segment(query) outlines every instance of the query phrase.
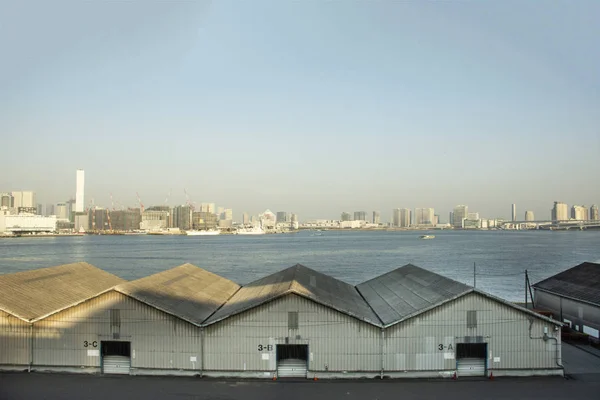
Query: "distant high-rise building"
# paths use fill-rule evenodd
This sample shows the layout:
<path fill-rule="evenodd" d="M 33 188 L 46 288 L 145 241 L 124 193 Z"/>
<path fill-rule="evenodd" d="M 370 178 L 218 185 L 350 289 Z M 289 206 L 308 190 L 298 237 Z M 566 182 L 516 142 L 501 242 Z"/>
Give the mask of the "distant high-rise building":
<path fill-rule="evenodd" d="M 13 200 L 13 207 L 17 209 L 23 207 L 29 208 L 33 207 L 37 207 L 36 197 L 35 192 L 29 191 L 17 191 L 11 193 Z"/>
<path fill-rule="evenodd" d="M 597 205 L 592 205 L 590 208 L 589 216 L 590 218 L 588 219 L 596 221 L 600 220 L 599 214 L 599 210 Z"/>
<path fill-rule="evenodd" d="M 372 222 L 374 224 L 380 224 L 380 212 L 376 211 L 373 211 L 373 215 Z"/>
<path fill-rule="evenodd" d="M 37 208 L 36 213 L 38 215 L 43 215 L 43 208 L 42 204 L 37 204 Z"/>
<path fill-rule="evenodd" d="M 224 220 L 228 221 L 232 221 L 233 219 L 233 213 L 232 209 L 225 209 L 223 213 L 224 215 Z"/>
<path fill-rule="evenodd" d="M 341 215 L 341 221 L 351 221 L 352 219 L 352 217 L 350 213 L 346 212 L 342 212 Z"/>
<path fill-rule="evenodd" d="M 355 211 L 354 214 L 354 220 L 357 221 L 366 221 L 366 212 L 364 211 Z"/>
<path fill-rule="evenodd" d="M 454 208 L 453 215 L 453 227 L 458 228 L 463 228 L 463 220 L 467 219 L 468 213 L 468 206 L 464 205 L 458 205 Z"/>
<path fill-rule="evenodd" d="M 412 210 L 405 208 L 404 209 L 400 209 L 400 221 L 399 226 L 402 227 L 410 227 L 411 225 L 412 220 L 411 218 Z"/>
<path fill-rule="evenodd" d="M 581 206 L 573 205 L 571 209 L 571 218 L 575 220 L 578 220 L 582 221 L 587 219 L 586 216 L 588 210 L 585 206 Z"/>
<path fill-rule="evenodd" d="M 476 220 L 480 219 L 480 214 L 477 212 L 471 212 L 467 214 L 467 219 L 470 220 Z"/>
<path fill-rule="evenodd" d="M 435 213 L 433 208 L 415 208 L 414 224 L 418 226 L 422 226 L 433 225 L 433 221 Z"/>
<path fill-rule="evenodd" d="M 525 214 L 525 221 L 534 221 L 534 215 L 533 211 L 526 211 Z"/>
<path fill-rule="evenodd" d="M 216 203 L 201 203 L 200 206 L 199 212 L 207 212 L 213 214 L 215 214 L 216 209 L 215 204 Z"/>
<path fill-rule="evenodd" d="M 276 217 L 277 223 L 282 223 L 289 222 L 288 219 L 288 213 L 284 211 L 279 211 L 276 213 Z"/>
<path fill-rule="evenodd" d="M 433 221 L 433 225 L 436 226 L 439 224 L 440 218 L 439 220 L 439 215 L 435 214 L 434 217 Z"/>
<path fill-rule="evenodd" d="M 517 205 L 513 203 L 512 206 L 512 221 L 517 221 L 516 206 Z"/>
<path fill-rule="evenodd" d="M 83 212 L 85 207 L 84 200 L 84 195 L 85 175 L 84 170 L 78 169 L 76 172 L 76 185 L 75 208 L 74 212 Z"/>
<path fill-rule="evenodd" d="M 449 224 L 453 226 L 454 224 L 454 214 L 451 210 L 451 212 L 449 212 Z"/>
<path fill-rule="evenodd" d="M 400 209 L 398 208 L 392 210 L 392 226 L 395 227 L 400 227 Z"/>
<path fill-rule="evenodd" d="M 0 193 L 0 207 L 5 207 L 10 208 L 14 207 L 14 199 L 11 193 Z"/>
<path fill-rule="evenodd" d="M 53 204 L 46 204 L 45 215 L 48 216 L 55 215 L 54 206 Z"/>
<path fill-rule="evenodd" d="M 173 221 L 172 223 L 173 227 L 178 228 L 184 230 L 190 230 L 192 227 L 193 209 L 188 205 L 181 205 L 173 208 Z"/>
<path fill-rule="evenodd" d="M 63 202 L 64 203 L 57 203 L 55 209 L 56 215 L 58 220 L 68 221 L 69 219 L 69 214 L 67 204 Z"/>
<path fill-rule="evenodd" d="M 246 225 L 250 223 L 250 219 L 248 213 L 246 212 L 245 211 L 242 215 L 242 224 Z"/>
<path fill-rule="evenodd" d="M 220 206 L 221 207 L 217 207 L 217 215 L 221 216 L 225 211 L 225 208 Z"/>
<path fill-rule="evenodd" d="M 566 221 L 569 219 L 568 212 L 568 206 L 566 203 L 558 202 L 554 201 L 554 206 L 551 213 L 551 217 L 552 221 Z"/>

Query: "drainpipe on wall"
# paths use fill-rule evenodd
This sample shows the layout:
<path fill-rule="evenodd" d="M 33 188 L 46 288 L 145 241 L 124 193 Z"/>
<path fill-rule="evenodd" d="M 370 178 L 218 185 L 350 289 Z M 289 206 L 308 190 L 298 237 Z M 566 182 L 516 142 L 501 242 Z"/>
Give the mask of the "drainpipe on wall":
<path fill-rule="evenodd" d="M 200 359 L 200 363 L 199 368 L 200 366 L 200 375 L 201 379 L 203 377 L 204 361 L 204 328 L 200 326 L 200 352 L 201 350 Z"/>
<path fill-rule="evenodd" d="M 381 363 L 380 378 L 381 379 L 383 379 L 384 373 L 384 366 L 385 368 L 384 361 L 384 347 L 385 333 L 384 328 L 381 328 L 380 350 Z"/>
<path fill-rule="evenodd" d="M 33 350 L 34 346 L 33 339 L 34 341 L 33 334 L 33 323 L 30 323 L 30 342 L 29 363 L 28 372 L 31 372 L 33 364 Z"/>
<path fill-rule="evenodd" d="M 547 331 L 545 331 L 542 337 L 533 337 L 532 334 L 532 328 L 534 321 L 533 319 L 530 319 L 529 331 L 529 335 L 530 339 L 542 339 L 543 341 L 554 340 L 556 344 L 555 349 L 556 349 L 555 362 L 557 366 L 564 369 L 564 367 L 559 361 L 559 353 L 560 349 L 559 346 L 558 339 L 554 337 L 549 335 Z M 547 329 L 546 327 L 545 330 Z"/>

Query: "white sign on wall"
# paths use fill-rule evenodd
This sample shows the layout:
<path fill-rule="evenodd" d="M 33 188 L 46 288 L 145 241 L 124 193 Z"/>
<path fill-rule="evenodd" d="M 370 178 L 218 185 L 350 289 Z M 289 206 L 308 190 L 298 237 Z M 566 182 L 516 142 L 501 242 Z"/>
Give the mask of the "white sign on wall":
<path fill-rule="evenodd" d="M 99 357 L 100 355 L 99 350 L 97 349 L 88 349 L 87 352 L 87 356 L 90 357 Z"/>
<path fill-rule="evenodd" d="M 197 357 L 195 356 L 190 356 L 190 362 L 197 362 Z"/>

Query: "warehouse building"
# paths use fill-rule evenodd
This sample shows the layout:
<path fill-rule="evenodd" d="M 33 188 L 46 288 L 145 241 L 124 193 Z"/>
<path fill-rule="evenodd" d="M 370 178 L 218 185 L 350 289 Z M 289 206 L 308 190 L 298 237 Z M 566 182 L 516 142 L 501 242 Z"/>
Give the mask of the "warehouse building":
<path fill-rule="evenodd" d="M 37 361 L 34 356 L 34 339 L 45 342 L 51 337 L 59 337 L 62 332 L 57 329 L 52 332 L 36 333 L 35 328 L 36 323 L 55 313 L 73 306 L 100 294 L 125 281 L 115 276 L 86 263 L 76 263 L 59 266 L 9 274 L 0 276 L 0 368 L 5 369 L 30 370 Z M 58 356 L 70 351 L 69 348 L 51 346 L 44 350 Z"/>
<path fill-rule="evenodd" d="M 187 264 L 138 280 L 127 282 L 85 263 L 63 266 L 0 276 L 0 367 L 36 370 L 134 374 L 164 374 L 271 378 L 300 377 L 305 378 L 416 377 L 511 375 L 562 375 L 559 323 L 463 284 L 412 265 L 407 265 L 356 286 L 351 285 L 301 265 L 296 265 L 243 286 L 197 267 Z"/>
<path fill-rule="evenodd" d="M 73 370 L 119 374 L 200 375 L 202 370 L 202 345 L 200 324 L 240 288 L 237 284 L 190 264 L 184 265 L 144 278 L 119 285 L 107 292 L 89 299 L 82 303 L 47 317 L 34 325 L 34 368 L 38 370 L 46 369 Z"/>
<path fill-rule="evenodd" d="M 374 377 L 380 374 L 381 329 L 379 319 L 353 286 L 303 266 L 297 265 L 243 286 L 227 303 L 205 322 L 205 376 L 281 377 Z"/>
<path fill-rule="evenodd" d="M 453 376 L 455 372 L 460 376 L 513 375 L 562 375 L 559 323 L 471 287 L 410 264 L 358 285 L 357 289 L 375 311 L 382 322 L 385 332 L 385 339 L 382 353 L 384 375 L 392 377 L 422 377 Z"/>
<path fill-rule="evenodd" d="M 555 317 L 577 331 L 600 338 L 600 264 L 585 262 L 539 282 L 533 285 L 534 293 L 534 303 L 536 308 L 552 312 Z"/>

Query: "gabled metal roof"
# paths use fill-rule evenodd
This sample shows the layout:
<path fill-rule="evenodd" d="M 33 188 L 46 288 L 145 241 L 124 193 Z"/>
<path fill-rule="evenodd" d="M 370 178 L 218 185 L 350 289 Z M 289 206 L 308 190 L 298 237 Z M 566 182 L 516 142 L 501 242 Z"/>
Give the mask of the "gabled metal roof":
<path fill-rule="evenodd" d="M 199 325 L 220 307 L 235 293 L 240 289 L 239 285 L 227 279 L 191 264 L 185 264 L 175 268 L 117 286 L 115 290 L 135 299 L 194 324 Z"/>
<path fill-rule="evenodd" d="M 244 286 L 220 309 L 207 320 L 204 324 L 209 325 L 276 299 L 288 294 L 296 294 L 333 309 L 376 326 L 382 326 L 377 316 L 353 286 L 344 282 L 301 265 L 299 264 L 258 280 Z"/>
<path fill-rule="evenodd" d="M 385 326 L 393 324 L 446 301 L 472 290 L 470 286 L 464 284 L 413 265 L 408 264 L 404 266 L 365 282 L 357 285 L 357 289 L 376 313 Z"/>
<path fill-rule="evenodd" d="M 600 306 L 600 264 L 588 262 L 585 262 L 539 282 L 533 285 L 534 288 L 577 300 Z"/>
<path fill-rule="evenodd" d="M 0 309 L 25 321 L 32 322 L 43 318 L 89 299 L 109 290 L 115 286 L 126 281 L 118 277 L 84 262 L 69 264 L 15 273 L 0 275 Z"/>

